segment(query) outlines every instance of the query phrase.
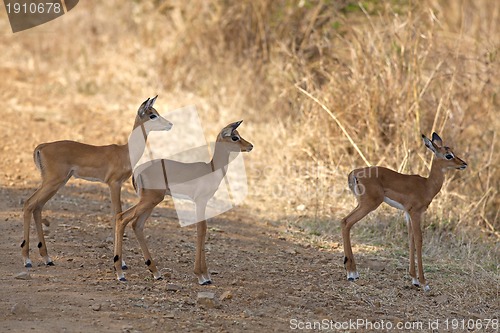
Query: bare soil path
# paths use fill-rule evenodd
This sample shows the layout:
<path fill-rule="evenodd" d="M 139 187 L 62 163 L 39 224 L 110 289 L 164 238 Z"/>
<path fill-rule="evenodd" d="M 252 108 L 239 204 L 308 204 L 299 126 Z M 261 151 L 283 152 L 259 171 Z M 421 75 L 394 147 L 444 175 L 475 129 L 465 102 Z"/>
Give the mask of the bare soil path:
<path fill-rule="evenodd" d="M 37 235 L 32 231 L 32 258 L 34 266 L 29 272 L 30 280 L 16 279 L 17 274 L 24 272 L 19 245 L 22 239 L 22 203 L 37 186 L 39 177 L 31 161 L 31 153 L 37 138 L 48 137 L 55 134 L 71 137 L 71 132 L 64 132 L 65 124 L 46 125 L 37 117 L 29 116 L 22 122 L 12 124 L 1 136 L 4 144 L 0 168 L 0 264 L 2 271 L 0 278 L 0 332 L 284 332 L 314 326 L 352 332 L 385 332 L 390 324 L 396 331 L 445 332 L 446 320 L 472 320 L 484 324 L 499 314 L 498 285 L 469 283 L 472 279 L 454 266 L 443 266 L 429 258 L 424 259 L 430 270 L 427 274 L 433 290 L 427 294 L 411 286 L 406 272 L 407 256 L 356 250 L 362 277 L 357 283 L 346 282 L 344 273 L 340 239 L 320 248 L 302 242 L 278 220 L 263 221 L 248 207 L 240 207 L 209 222 L 208 260 L 214 283 L 209 286 L 198 286 L 192 272 L 194 257 L 195 227 L 181 228 L 169 201 L 156 209 L 146 226 L 146 233 L 152 253 L 165 277 L 164 281 L 153 281 L 143 262 L 138 243 L 129 227 L 123 248 L 129 267 L 126 283 L 116 281 L 112 268 L 112 242 L 111 211 L 107 188 L 99 184 L 72 181 L 53 198 L 46 207 L 45 214 L 52 222 L 47 231 L 48 250 L 55 262 L 55 267 L 46 267 L 41 262 L 35 247 Z M 18 134 L 34 125 L 42 123 L 31 140 L 19 140 Z M 198 303 L 198 294 L 201 290 L 215 293 L 215 303 Z M 136 199 L 129 185 L 124 189 L 125 206 L 132 204 Z M 81 123 L 90 122 L 89 115 L 83 112 L 79 115 Z M 497 332 L 490 323 L 490 328 L 474 329 L 483 332 Z M 103 137 L 102 142 L 111 143 L 113 138 Z M 402 254 L 407 247 L 401 244 Z"/>

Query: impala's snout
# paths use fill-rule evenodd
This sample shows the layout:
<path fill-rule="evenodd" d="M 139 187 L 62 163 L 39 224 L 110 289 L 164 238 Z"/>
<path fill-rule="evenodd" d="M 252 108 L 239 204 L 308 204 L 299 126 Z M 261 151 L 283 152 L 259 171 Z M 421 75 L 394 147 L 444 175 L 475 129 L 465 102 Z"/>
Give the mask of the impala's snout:
<path fill-rule="evenodd" d="M 249 152 L 252 151 L 252 150 L 254 146 L 251 144 L 246 148 L 245 152 Z"/>
<path fill-rule="evenodd" d="M 165 126 L 165 130 L 168 131 L 172 129 L 173 125 L 171 122 L 167 122 L 167 125 Z"/>
<path fill-rule="evenodd" d="M 467 167 L 468 166 L 466 162 L 460 159 L 459 160 L 461 163 L 461 165 L 456 168 L 460 170 L 465 170 Z"/>

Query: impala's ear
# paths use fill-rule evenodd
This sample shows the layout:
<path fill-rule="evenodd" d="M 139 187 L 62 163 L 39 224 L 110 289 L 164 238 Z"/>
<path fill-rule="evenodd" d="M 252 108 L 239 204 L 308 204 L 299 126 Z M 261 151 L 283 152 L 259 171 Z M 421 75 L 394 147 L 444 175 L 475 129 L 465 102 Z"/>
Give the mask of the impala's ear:
<path fill-rule="evenodd" d="M 424 143 L 426 147 L 434 153 L 438 152 L 437 151 L 437 146 L 423 134 L 422 133 L 422 138 Z"/>
<path fill-rule="evenodd" d="M 141 105 L 138 110 L 138 115 L 141 117 L 143 117 L 145 113 L 145 111 L 149 108 L 150 98 L 146 99 Z"/>
<path fill-rule="evenodd" d="M 153 107 L 154 104 L 158 96 L 157 94 L 151 101 L 150 99 L 149 108 L 152 107 Z"/>
<path fill-rule="evenodd" d="M 226 137 L 231 136 L 233 131 L 241 124 L 243 120 L 242 120 L 230 124 L 225 127 L 221 132 L 222 137 Z"/>
<path fill-rule="evenodd" d="M 438 147 L 442 147 L 443 145 L 442 140 L 437 133 L 434 132 L 432 136 L 432 142 L 436 144 Z"/>

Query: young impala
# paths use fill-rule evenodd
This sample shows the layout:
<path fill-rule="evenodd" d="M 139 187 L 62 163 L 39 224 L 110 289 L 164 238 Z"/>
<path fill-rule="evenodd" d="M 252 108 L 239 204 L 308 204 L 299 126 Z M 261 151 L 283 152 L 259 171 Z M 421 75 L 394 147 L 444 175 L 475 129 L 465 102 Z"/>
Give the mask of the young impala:
<path fill-rule="evenodd" d="M 350 230 L 353 225 L 384 202 L 391 206 L 404 211 L 407 223 L 409 240 L 409 273 L 415 286 L 423 286 L 425 291 L 430 290 L 424 277 L 422 258 L 422 244 L 421 217 L 434 198 L 439 192 L 443 184 L 445 171 L 449 169 L 457 169 L 462 170 L 467 167 L 467 163 L 456 156 L 449 147 L 443 146 L 442 139 L 434 132 L 431 140 L 422 135 L 425 146 L 435 154 L 428 179 L 417 175 L 405 175 L 383 167 L 375 166 L 353 170 L 348 176 L 348 183 L 349 187 L 356 197 L 358 204 L 356 208 L 341 221 L 344 250 L 345 257 L 344 262 L 348 280 L 353 281 L 359 277 L 353 255 L 350 239 Z M 415 248 L 417 257 L 418 269 L 418 280 L 415 270 Z"/>
<path fill-rule="evenodd" d="M 110 188 L 113 217 L 122 211 L 121 198 L 121 186 L 132 174 L 131 157 L 129 153 L 129 144 L 119 145 L 94 146 L 72 141 L 58 141 L 56 142 L 41 144 L 34 149 L 34 162 L 41 173 L 42 181 L 40 186 L 26 201 L 24 205 L 24 239 L 21 244 L 24 267 L 32 267 L 29 257 L 29 240 L 31 216 L 33 216 L 39 240 L 38 246 L 40 254 L 43 258 L 46 265 L 53 265 L 53 261 L 48 255 L 42 227 L 42 210 L 47 201 L 54 196 L 59 189 L 64 186 L 71 177 L 106 183 Z M 153 106 L 157 96 L 152 99 L 147 99 L 140 107 L 135 118 L 134 129 L 140 127 L 145 137 L 151 131 L 169 130 L 172 126 L 170 122 L 160 116 Z M 136 142 L 135 153 L 140 152 L 141 156 L 145 146 L 145 139 L 144 137 L 142 149 L 138 149 Z M 140 156 L 132 159 L 138 160 Z"/>
<path fill-rule="evenodd" d="M 211 280 L 205 260 L 205 242 L 207 226 L 205 212 L 208 201 L 213 197 L 226 173 L 231 153 L 249 152 L 253 149 L 253 145 L 242 138 L 236 129 L 242 122 L 238 121 L 227 126 L 218 134 L 211 162 L 184 163 L 165 159 L 155 160 L 137 176 L 134 173 L 135 186 L 140 195 L 139 203 L 118 215 L 115 233 L 114 264 L 118 280 L 126 281 L 124 274 L 120 265 L 120 260 L 122 256 L 122 245 L 124 230 L 127 224 L 131 222 L 134 231 L 144 255 L 145 263 L 153 275 L 155 279 L 162 279 L 161 275 L 152 259 L 144 237 L 143 230 L 146 220 L 157 205 L 164 200 L 165 195 L 185 195 L 195 203 L 196 209 L 197 233 L 197 241 L 194 271 L 201 285 L 210 284 Z"/>

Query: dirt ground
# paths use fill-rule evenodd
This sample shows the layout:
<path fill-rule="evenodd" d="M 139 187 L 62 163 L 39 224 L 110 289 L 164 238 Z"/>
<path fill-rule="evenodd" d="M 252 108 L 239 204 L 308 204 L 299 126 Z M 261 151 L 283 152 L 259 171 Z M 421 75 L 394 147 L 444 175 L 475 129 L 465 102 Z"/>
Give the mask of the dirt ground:
<path fill-rule="evenodd" d="M 72 180 L 48 203 L 44 212 L 52 224 L 46 231 L 49 252 L 56 266 L 46 267 L 41 261 L 36 248 L 37 239 L 32 227 L 31 250 L 33 268 L 29 270 L 29 279 L 17 279 L 18 274 L 26 271 L 22 264 L 20 244 L 22 240 L 22 203 L 38 186 L 39 176 L 32 162 L 31 153 L 36 144 L 58 138 L 76 138 L 100 132 L 101 127 L 90 124 L 112 122 L 107 115 L 96 115 L 83 109 L 73 114 L 70 127 L 65 117 L 49 121 L 35 114 L 3 113 L 2 152 L 0 179 L 0 203 L 1 265 L 3 273 L 0 278 L 0 332 L 270 332 L 325 330 L 351 332 L 419 331 L 423 332 L 464 331 L 498 332 L 498 278 L 483 270 L 463 272 L 458 264 L 443 266 L 432 258 L 424 258 L 432 290 L 429 294 L 411 286 L 407 271 L 406 244 L 400 244 L 401 255 L 364 251 L 362 247 L 355 248 L 362 278 L 354 284 L 345 280 L 340 237 L 320 247 L 301 241 L 281 219 L 261 219 L 251 205 L 243 206 L 209 221 L 208 260 L 214 283 L 208 286 L 199 286 L 193 274 L 195 227 L 179 227 L 171 202 L 166 201 L 156 209 L 146 226 L 146 233 L 152 253 L 165 277 L 163 281 L 154 281 L 144 266 L 141 251 L 130 227 L 124 245 L 128 265 L 127 282 L 116 281 L 112 267 L 112 240 L 111 211 L 108 189 L 101 184 Z M 96 137 L 104 144 L 124 140 L 126 131 L 109 131 L 118 135 L 119 140 L 109 135 Z M 128 182 L 123 191 L 125 208 L 137 200 Z M 198 300 L 198 293 L 203 291 L 215 293 L 215 302 L 202 304 Z M 496 285 L 470 282 L 476 273 L 478 280 L 487 275 Z M 496 318 L 496 325 L 488 320 Z"/>

